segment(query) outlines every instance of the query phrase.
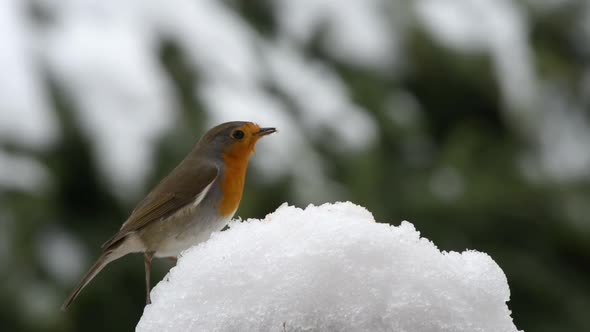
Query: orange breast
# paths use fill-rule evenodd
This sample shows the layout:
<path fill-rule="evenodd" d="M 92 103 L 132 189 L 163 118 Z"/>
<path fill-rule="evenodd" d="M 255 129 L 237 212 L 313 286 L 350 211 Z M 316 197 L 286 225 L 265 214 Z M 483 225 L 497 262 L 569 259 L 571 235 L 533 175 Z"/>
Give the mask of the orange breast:
<path fill-rule="evenodd" d="M 237 158 L 227 155 L 224 157 L 225 165 L 225 170 L 223 178 L 221 182 L 222 197 L 218 210 L 221 216 L 228 217 L 232 215 L 238 208 L 243 192 L 246 171 L 248 163 L 248 158 Z"/>

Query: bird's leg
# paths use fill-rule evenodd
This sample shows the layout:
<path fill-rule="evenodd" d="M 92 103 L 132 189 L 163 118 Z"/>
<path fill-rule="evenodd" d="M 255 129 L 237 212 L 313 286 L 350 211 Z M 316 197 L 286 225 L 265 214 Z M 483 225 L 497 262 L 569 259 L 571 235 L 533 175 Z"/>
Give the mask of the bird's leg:
<path fill-rule="evenodd" d="M 146 285 L 146 304 L 151 304 L 150 291 L 150 282 L 151 262 L 152 258 L 154 254 L 154 252 L 144 252 L 145 277 Z"/>

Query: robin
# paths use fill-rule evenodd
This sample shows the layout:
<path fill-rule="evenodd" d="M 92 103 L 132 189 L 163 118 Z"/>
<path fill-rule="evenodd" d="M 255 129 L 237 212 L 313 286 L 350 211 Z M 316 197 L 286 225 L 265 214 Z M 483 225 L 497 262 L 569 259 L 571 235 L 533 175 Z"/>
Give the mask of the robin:
<path fill-rule="evenodd" d="M 86 285 L 109 263 L 130 253 L 144 252 L 146 291 L 146 303 L 150 304 L 150 279 L 151 261 L 153 257 L 170 257 L 175 258 L 184 250 L 208 239 L 213 232 L 220 231 L 234 215 L 241 200 L 249 157 L 255 152 L 255 144 L 261 137 L 276 132 L 276 128 L 261 128 L 256 124 L 249 122 L 228 122 L 217 126 L 208 131 L 179 165 L 152 190 L 136 207 L 117 233 L 102 245 L 103 252 L 62 305 L 62 310 L 66 310 Z"/>

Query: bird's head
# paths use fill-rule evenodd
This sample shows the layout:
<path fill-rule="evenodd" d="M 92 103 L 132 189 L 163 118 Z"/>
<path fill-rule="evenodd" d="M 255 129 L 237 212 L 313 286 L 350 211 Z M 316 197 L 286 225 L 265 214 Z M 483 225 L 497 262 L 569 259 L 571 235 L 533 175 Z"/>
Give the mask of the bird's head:
<path fill-rule="evenodd" d="M 237 122 L 229 122 L 221 124 L 209 130 L 200 142 L 201 148 L 205 148 L 209 153 L 224 159 L 248 160 L 251 154 L 255 153 L 255 146 L 257 141 L 262 137 L 276 132 L 276 128 L 262 128 L 255 123 L 249 122 L 235 121 Z"/>

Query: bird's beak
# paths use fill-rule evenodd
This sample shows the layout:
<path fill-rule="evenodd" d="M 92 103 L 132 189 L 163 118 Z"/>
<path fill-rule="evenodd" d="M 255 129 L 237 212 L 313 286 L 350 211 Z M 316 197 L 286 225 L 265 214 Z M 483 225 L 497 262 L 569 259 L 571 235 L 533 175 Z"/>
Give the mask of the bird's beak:
<path fill-rule="evenodd" d="M 268 127 L 270 128 L 262 128 L 254 135 L 259 136 L 263 136 L 271 134 L 276 132 L 277 131 L 276 128 Z"/>

